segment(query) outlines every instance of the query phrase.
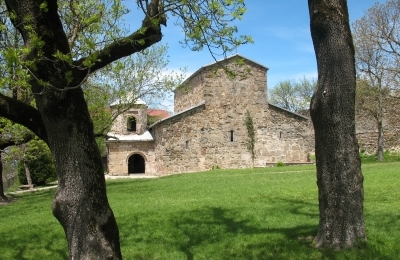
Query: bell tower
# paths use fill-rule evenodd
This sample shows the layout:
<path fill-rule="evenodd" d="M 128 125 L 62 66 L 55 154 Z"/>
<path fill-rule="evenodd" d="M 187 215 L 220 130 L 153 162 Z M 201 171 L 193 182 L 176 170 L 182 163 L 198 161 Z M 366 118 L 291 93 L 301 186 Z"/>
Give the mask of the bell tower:
<path fill-rule="evenodd" d="M 110 132 L 120 135 L 142 135 L 146 131 L 147 119 L 147 107 L 146 103 L 139 99 L 138 99 L 133 106 L 128 109 L 119 115 L 117 117 L 113 123 L 111 127 Z M 118 113 L 118 110 L 124 110 L 127 105 L 119 101 L 111 103 L 110 108 L 112 113 Z"/>

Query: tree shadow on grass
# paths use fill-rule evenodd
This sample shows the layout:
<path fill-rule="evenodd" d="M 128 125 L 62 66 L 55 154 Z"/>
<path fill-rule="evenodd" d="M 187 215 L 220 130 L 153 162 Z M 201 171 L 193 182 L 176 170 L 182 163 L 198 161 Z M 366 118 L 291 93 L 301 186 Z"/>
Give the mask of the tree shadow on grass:
<path fill-rule="evenodd" d="M 301 245 L 306 246 L 311 243 L 305 240 L 297 239 L 299 237 L 307 237 L 316 232 L 316 227 L 308 225 L 300 225 L 295 227 L 283 228 L 279 228 L 257 227 L 251 220 L 238 218 L 234 216 L 240 216 L 240 212 L 236 212 L 222 207 L 208 207 L 185 213 L 175 221 L 176 228 L 182 232 L 187 239 L 182 241 L 178 248 L 185 254 L 187 259 L 191 260 L 195 258 L 196 247 L 213 247 L 212 244 L 218 244 L 220 254 L 215 259 L 240 259 L 272 259 L 277 257 L 277 252 L 282 251 L 293 250 Z M 269 237 L 268 234 L 277 234 Z M 272 256 L 270 252 L 275 252 Z M 269 254 L 271 258 L 267 258 Z M 214 251 L 215 248 L 210 250 Z"/>
<path fill-rule="evenodd" d="M 315 249 L 313 246 L 313 239 L 317 232 L 317 225 L 306 225 L 284 226 L 276 227 L 276 224 L 268 228 L 268 224 L 264 225 L 258 225 L 253 220 L 239 217 L 241 216 L 240 211 L 219 207 L 204 207 L 188 212 L 184 212 L 174 220 L 176 229 L 180 231 L 181 236 L 187 239 L 180 239 L 175 246 L 182 252 L 183 252 L 188 260 L 197 259 L 387 259 L 387 257 L 382 255 L 379 251 L 365 243 L 361 243 L 351 250 L 340 252 L 329 250 Z M 294 214 L 300 206 L 294 203 L 292 212 L 287 214 Z"/>
<path fill-rule="evenodd" d="M 68 259 L 67 243 L 64 232 L 61 226 L 51 213 L 51 203 L 55 190 L 44 190 L 25 194 L 11 195 L 17 201 L 0 209 L 4 210 L 0 217 L 2 224 L 0 231 L 1 236 L 0 249 L 0 259 Z"/>
<path fill-rule="evenodd" d="M 5 234 L 2 238 L 1 247 L 5 248 L 2 254 L 3 259 L 16 259 L 20 260 L 29 259 L 68 259 L 67 241 L 64 234 L 57 231 L 53 230 L 54 225 L 46 226 L 33 225 L 29 227 L 25 227 L 23 231 L 19 230 L 15 230 L 15 234 Z M 46 237 L 42 237 L 41 234 L 46 234 Z M 4 253 L 8 254 L 5 257 Z"/>

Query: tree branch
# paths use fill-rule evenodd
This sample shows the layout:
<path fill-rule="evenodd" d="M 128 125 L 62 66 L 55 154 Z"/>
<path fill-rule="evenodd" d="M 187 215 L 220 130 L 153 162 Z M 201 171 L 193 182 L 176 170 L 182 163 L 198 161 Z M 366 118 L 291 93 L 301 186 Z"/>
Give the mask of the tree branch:
<path fill-rule="evenodd" d="M 12 98 L 0 94 L 0 115 L 14 122 L 22 125 L 26 127 L 33 132 L 40 138 L 47 143 L 47 132 L 43 122 L 40 114 L 38 110 L 22 102 Z"/>
<path fill-rule="evenodd" d="M 86 68 L 92 73 L 119 59 L 141 51 L 160 41 L 162 39 L 161 24 L 166 22 L 160 18 L 160 9 L 158 8 L 160 0 L 152 0 L 152 1 L 145 17 L 142 22 L 142 27 L 130 35 L 121 39 L 115 41 L 109 45 L 106 46 L 101 50 L 95 52 L 89 56 L 74 62 L 74 65 L 80 68 Z M 89 65 L 85 65 L 85 63 L 92 63 Z"/>

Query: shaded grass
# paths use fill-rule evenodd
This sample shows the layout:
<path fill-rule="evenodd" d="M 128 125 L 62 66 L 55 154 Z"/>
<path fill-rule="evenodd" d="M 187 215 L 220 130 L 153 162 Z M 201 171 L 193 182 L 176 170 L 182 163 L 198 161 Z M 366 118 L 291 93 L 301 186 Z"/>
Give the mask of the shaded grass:
<path fill-rule="evenodd" d="M 384 157 L 384 161 L 380 162 L 378 160 L 378 158 L 377 153 L 372 154 L 360 153 L 360 156 L 362 163 L 367 164 L 365 163 L 380 163 L 395 162 L 400 162 L 400 153 L 394 153 L 387 151 L 385 151 L 383 155 Z"/>
<path fill-rule="evenodd" d="M 317 234 L 318 216 L 318 205 L 315 166 L 297 166 L 257 169 L 223 170 L 177 175 L 155 179 L 115 180 L 108 182 L 108 196 L 120 229 L 121 245 L 122 252 L 125 259 L 296 259 L 397 259 L 400 252 L 398 245 L 400 241 L 399 185 L 400 181 L 398 171 L 400 163 L 371 164 L 363 165 L 365 193 L 365 216 L 369 242 L 361 243 L 354 249 L 341 252 L 313 249 L 312 238 Z M 0 235 L 4 238 L 0 245 L 1 259 L 67 259 L 65 238 L 61 227 L 51 214 L 51 202 L 54 191 L 46 191 L 27 195 L 19 196 L 17 202 L 0 208 Z"/>
<path fill-rule="evenodd" d="M 54 190 L 31 193 L 10 197 L 17 200 L 11 204 L 0 207 L 0 259 L 68 259 L 66 245 L 66 241 L 63 230 L 59 223 L 53 216 L 51 212 L 51 206 Z"/>

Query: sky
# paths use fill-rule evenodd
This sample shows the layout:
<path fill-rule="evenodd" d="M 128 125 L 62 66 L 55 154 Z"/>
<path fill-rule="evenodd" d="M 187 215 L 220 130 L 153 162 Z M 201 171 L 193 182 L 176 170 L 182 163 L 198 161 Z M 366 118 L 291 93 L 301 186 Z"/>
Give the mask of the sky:
<path fill-rule="evenodd" d="M 317 78 L 317 68 L 314 50 L 310 32 L 308 6 L 308 1 L 304 0 L 245 0 L 247 11 L 244 15 L 243 20 L 237 23 L 239 34 L 252 36 L 255 43 L 238 46 L 237 53 L 269 68 L 267 87 L 271 88 L 275 86 L 281 81 L 290 79 L 297 80 L 304 77 L 311 78 Z M 215 62 L 209 51 L 193 52 L 189 48 L 185 48 L 178 42 L 184 38 L 181 29 L 175 26 L 172 20 L 167 20 L 167 28 L 162 28 L 163 34 L 163 42 L 168 43 L 169 69 L 176 71 L 180 68 L 186 68 L 188 77 L 202 66 Z M 385 3 L 387 0 L 348 0 L 349 17 L 351 23 L 361 18 L 369 8 L 373 6 L 376 2 Z M 134 22 L 127 16 L 127 22 L 131 28 L 137 28 L 139 24 Z M 128 9 L 136 9 L 135 1 L 129 1 Z"/>

